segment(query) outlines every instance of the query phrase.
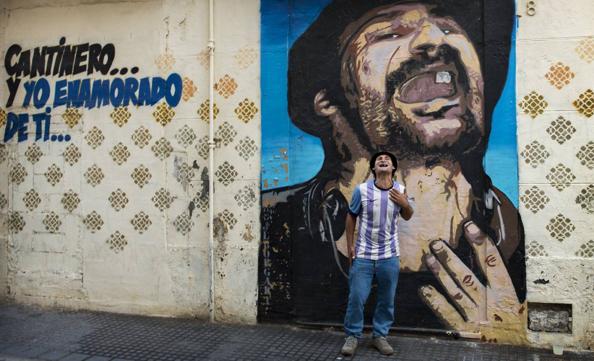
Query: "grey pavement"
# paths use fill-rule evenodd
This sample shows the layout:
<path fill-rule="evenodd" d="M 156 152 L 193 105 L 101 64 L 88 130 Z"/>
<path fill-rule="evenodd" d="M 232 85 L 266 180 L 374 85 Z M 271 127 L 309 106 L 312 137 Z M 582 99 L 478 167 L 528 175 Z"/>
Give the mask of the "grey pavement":
<path fill-rule="evenodd" d="M 262 324 L 253 326 L 213 324 L 199 320 L 135 316 L 92 312 L 67 312 L 4 304 L 0 304 L 0 361 L 37 360 L 99 361 L 116 360 L 347 360 L 355 360 L 450 361 L 521 361 L 594 360 L 594 352 L 566 352 L 561 356 L 554 356 L 550 350 L 490 344 L 426 336 L 392 336 L 388 339 L 395 349 L 395 354 L 389 357 L 380 355 L 377 351 L 371 348 L 369 338 L 364 339 L 354 356 L 349 358 L 342 357 L 339 352 L 344 339 L 340 330 L 324 329 L 303 329 L 289 326 Z"/>

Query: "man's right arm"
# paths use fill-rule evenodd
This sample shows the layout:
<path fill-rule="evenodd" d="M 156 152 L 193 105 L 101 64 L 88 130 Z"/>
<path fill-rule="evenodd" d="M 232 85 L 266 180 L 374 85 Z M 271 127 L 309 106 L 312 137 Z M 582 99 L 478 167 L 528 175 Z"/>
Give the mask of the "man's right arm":
<path fill-rule="evenodd" d="M 356 216 L 352 214 L 349 212 L 348 214 L 347 212 L 346 227 L 345 231 L 346 233 L 347 245 L 349 257 L 349 264 L 351 263 L 355 256 L 354 243 L 353 241 L 356 221 Z"/>

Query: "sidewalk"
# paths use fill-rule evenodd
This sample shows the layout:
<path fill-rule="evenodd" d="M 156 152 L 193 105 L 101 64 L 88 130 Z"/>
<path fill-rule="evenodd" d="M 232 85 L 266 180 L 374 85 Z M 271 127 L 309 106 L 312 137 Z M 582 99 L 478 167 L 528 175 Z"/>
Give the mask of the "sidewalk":
<path fill-rule="evenodd" d="M 89 360 L 93 361 L 122 360 L 360 360 L 388 359 L 406 361 L 449 361 L 509 361 L 520 360 L 541 361 L 564 360 L 594 360 L 594 353 L 577 353 L 565 352 L 563 356 L 556 356 L 549 350 L 497 345 L 431 337 L 416 337 L 398 336 L 389 338 L 396 351 L 391 357 L 382 356 L 369 346 L 368 340 L 364 341 L 353 358 L 345 358 L 338 354 L 343 341 L 343 334 L 339 331 L 298 329 L 294 327 L 274 325 L 240 326 L 211 324 L 196 320 L 132 316 L 90 312 L 67 312 L 51 311 L 0 303 L 0 360 L 65 360 L 70 361 Z"/>

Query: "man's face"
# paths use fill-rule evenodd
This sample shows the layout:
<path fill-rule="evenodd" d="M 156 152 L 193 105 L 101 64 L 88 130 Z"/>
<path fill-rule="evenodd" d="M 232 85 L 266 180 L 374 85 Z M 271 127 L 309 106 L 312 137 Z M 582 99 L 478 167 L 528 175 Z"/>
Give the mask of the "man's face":
<path fill-rule="evenodd" d="M 362 18 L 352 37 L 345 41 L 345 52 L 343 58 L 342 81 L 350 102 L 357 107 L 364 127 L 372 143 L 389 150 L 396 146 L 396 134 L 403 135 L 422 152 L 446 151 L 458 143 L 464 143 L 463 149 L 473 146 L 484 133 L 483 114 L 483 80 L 478 56 L 470 40 L 461 27 L 453 19 L 434 16 L 425 5 L 408 4 L 374 9 Z M 346 32 L 353 31 L 351 26 Z"/>
<path fill-rule="evenodd" d="M 390 156 L 385 154 L 380 154 L 376 159 L 374 163 L 374 168 L 373 168 L 376 177 L 380 175 L 389 174 L 391 178 L 391 176 L 394 169 L 394 167 Z"/>

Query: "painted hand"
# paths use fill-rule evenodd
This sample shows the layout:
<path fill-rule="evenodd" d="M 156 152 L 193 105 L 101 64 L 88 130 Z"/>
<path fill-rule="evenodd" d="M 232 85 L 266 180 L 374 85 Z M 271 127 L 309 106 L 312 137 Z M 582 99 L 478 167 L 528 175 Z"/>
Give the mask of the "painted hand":
<path fill-rule="evenodd" d="M 422 286 L 419 290 L 420 296 L 430 309 L 447 325 L 456 330 L 477 333 L 481 333 L 481 339 L 491 342 L 520 343 L 526 342 L 526 334 L 525 330 L 526 320 L 525 304 L 519 303 L 514 287 L 502 258 L 494 242 L 472 222 L 467 222 L 464 227 L 465 235 L 473 250 L 476 260 L 487 280 L 487 284 L 483 285 L 472 271 L 457 257 L 444 241 L 439 240 L 431 243 L 430 247 L 431 253 L 425 256 L 426 265 L 436 277 L 447 293 L 452 303 L 448 301 L 445 296 L 431 286 Z"/>

